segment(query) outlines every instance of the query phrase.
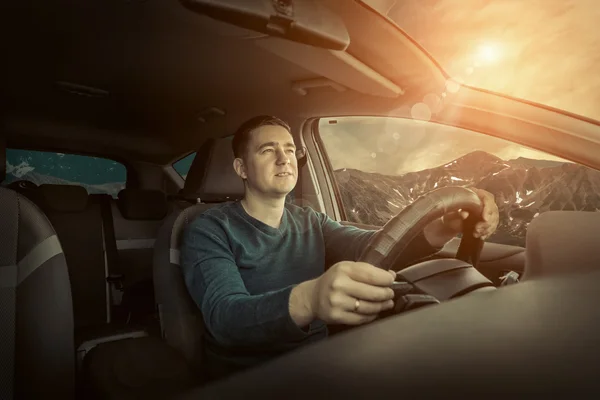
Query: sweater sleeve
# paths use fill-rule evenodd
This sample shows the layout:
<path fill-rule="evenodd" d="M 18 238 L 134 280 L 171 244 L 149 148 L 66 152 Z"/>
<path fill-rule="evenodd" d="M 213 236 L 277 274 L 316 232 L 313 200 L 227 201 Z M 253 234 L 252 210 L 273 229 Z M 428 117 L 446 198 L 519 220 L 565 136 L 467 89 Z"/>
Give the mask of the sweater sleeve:
<path fill-rule="evenodd" d="M 327 259 L 332 264 L 342 261 L 357 261 L 371 239 L 380 230 L 367 230 L 349 225 L 343 225 L 322 213 L 317 213 L 319 219 L 321 224 L 325 241 Z M 426 258 L 438 252 L 440 249 L 432 247 L 421 231 L 411 242 L 404 254 L 402 261 L 400 262 L 401 266 L 408 266 Z"/>
<path fill-rule="evenodd" d="M 310 330 L 304 330 L 297 326 L 291 317 L 289 310 L 289 298 L 294 285 L 257 295 L 250 295 L 244 284 L 222 227 L 209 216 L 201 216 L 190 224 L 184 233 L 181 249 L 181 265 L 186 285 L 190 294 L 202 313 L 206 328 L 218 343 L 224 346 L 253 346 L 288 341 L 301 340 L 310 334 Z"/>

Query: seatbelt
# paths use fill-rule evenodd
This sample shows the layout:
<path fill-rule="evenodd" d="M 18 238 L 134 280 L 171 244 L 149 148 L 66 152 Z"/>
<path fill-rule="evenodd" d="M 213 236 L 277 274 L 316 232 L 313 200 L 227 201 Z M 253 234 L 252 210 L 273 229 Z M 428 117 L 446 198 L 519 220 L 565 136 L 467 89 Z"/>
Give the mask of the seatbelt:
<path fill-rule="evenodd" d="M 111 197 L 108 195 L 97 195 L 100 201 L 101 212 L 104 236 L 105 248 L 107 264 L 107 275 L 106 279 L 111 288 L 111 304 L 116 305 L 120 305 L 123 294 L 123 283 L 124 275 L 120 266 L 116 241 L 114 227 L 111 204 Z"/>

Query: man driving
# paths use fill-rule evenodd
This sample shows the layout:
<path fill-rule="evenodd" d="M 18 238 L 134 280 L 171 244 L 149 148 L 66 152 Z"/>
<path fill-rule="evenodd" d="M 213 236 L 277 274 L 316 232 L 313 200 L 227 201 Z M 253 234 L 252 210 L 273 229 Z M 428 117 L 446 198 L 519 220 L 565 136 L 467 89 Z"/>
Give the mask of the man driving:
<path fill-rule="evenodd" d="M 188 291 L 203 315 L 205 328 L 204 363 L 209 379 L 216 379 L 258 364 L 297 348 L 327 337 L 327 324 L 359 325 L 373 321 L 379 313 L 393 307 L 394 292 L 390 287 L 396 277 L 394 272 L 356 261 L 376 231 L 342 225 L 310 207 L 300 207 L 286 202 L 286 197 L 296 186 L 298 174 L 297 149 L 287 123 L 275 117 L 259 116 L 245 122 L 235 133 L 232 144 L 234 156 L 233 168 L 244 182 L 245 194 L 241 201 L 225 203 L 209 209 L 188 225 L 184 233 L 181 250 L 181 264 Z M 463 212 L 449 214 L 429 224 L 412 242 L 405 255 L 406 264 L 414 263 L 439 251 L 443 245 L 462 231 L 462 222 L 469 214 Z M 474 236 L 485 239 L 494 232 L 498 224 L 498 210 L 492 194 L 473 188 L 483 202 L 481 220 L 475 225 Z"/>

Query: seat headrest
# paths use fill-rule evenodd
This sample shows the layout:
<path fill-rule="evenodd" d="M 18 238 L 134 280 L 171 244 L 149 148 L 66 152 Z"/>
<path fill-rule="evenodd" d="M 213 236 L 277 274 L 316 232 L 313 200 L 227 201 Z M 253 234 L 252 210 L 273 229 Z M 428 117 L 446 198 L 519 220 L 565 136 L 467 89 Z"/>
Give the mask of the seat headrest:
<path fill-rule="evenodd" d="M 78 212 L 82 211 L 87 207 L 88 199 L 88 194 L 86 189 L 82 186 L 66 185 L 43 184 L 38 187 L 42 200 L 47 207 L 60 212 Z"/>
<path fill-rule="evenodd" d="M 197 153 L 188 173 L 182 193 L 183 197 L 196 197 L 203 199 L 233 200 L 242 198 L 244 194 L 244 186 L 243 181 L 236 173 L 233 167 L 234 157 L 232 147 L 232 137 L 227 138 L 211 139 L 204 143 Z"/>
<path fill-rule="evenodd" d="M 6 145 L 4 137 L 0 135 L 0 182 L 3 182 L 6 178 Z"/>
<path fill-rule="evenodd" d="M 160 220 L 164 218 L 168 211 L 168 206 L 166 196 L 164 193 L 158 190 L 152 190 L 128 188 L 120 191 L 118 195 L 117 205 L 123 217 L 129 220 Z"/>

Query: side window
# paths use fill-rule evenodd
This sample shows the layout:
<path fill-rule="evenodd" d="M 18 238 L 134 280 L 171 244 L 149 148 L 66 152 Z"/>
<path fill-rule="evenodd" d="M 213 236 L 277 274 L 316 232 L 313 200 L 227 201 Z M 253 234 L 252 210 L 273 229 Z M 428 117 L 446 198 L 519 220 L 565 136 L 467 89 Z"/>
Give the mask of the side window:
<path fill-rule="evenodd" d="M 4 184 L 9 184 L 14 181 L 25 180 L 32 182 L 37 185 L 48 184 L 79 185 L 85 187 L 89 194 L 109 194 L 116 198 L 119 191 L 125 187 L 127 174 L 125 166 L 113 160 L 88 156 L 48 152 L 13 149 L 7 149 L 6 160 L 7 175 Z"/>
<path fill-rule="evenodd" d="M 189 170 L 196 155 L 196 152 L 194 152 L 174 163 L 173 166 L 177 173 L 185 180 L 187 176 Z"/>
<path fill-rule="evenodd" d="M 376 117 L 321 118 L 318 132 L 330 161 L 348 221 L 381 226 L 421 195 L 437 188 L 448 186 L 478 187 L 494 194 L 500 210 L 500 223 L 496 232 L 488 241 L 524 247 L 527 225 L 539 214 L 549 210 L 575 210 L 596 211 L 600 210 L 600 172 L 517 144 L 471 131 L 434 123 L 400 118 Z"/>

